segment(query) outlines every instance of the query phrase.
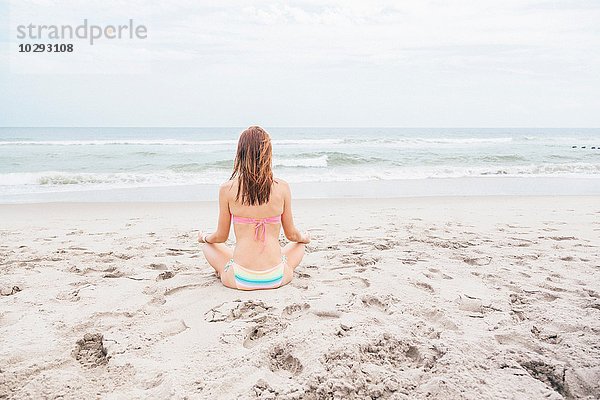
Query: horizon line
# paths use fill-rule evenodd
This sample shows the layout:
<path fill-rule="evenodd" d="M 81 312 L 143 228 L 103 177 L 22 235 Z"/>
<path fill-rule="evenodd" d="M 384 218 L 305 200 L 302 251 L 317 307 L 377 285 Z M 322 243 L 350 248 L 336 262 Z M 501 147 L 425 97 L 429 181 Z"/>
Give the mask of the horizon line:
<path fill-rule="evenodd" d="M 384 129 L 600 129 L 600 126 L 596 127 L 586 126 L 407 126 L 332 126 L 334 125 L 326 126 L 309 125 L 305 126 L 288 126 L 284 125 L 278 126 L 260 125 L 270 129 L 284 128 L 288 129 L 307 128 L 314 129 L 318 128 L 349 129 L 363 129 L 367 128 Z M 197 129 L 218 128 L 245 129 L 245 126 L 152 126 L 135 125 L 125 126 L 94 126 L 90 125 L 86 126 L 61 126 L 57 125 L 51 126 L 44 126 L 40 125 L 32 126 L 23 126 L 0 126 L 0 129 L 23 128 L 104 128 L 113 129 L 132 128 L 136 129 L 141 128 L 166 129 Z"/>

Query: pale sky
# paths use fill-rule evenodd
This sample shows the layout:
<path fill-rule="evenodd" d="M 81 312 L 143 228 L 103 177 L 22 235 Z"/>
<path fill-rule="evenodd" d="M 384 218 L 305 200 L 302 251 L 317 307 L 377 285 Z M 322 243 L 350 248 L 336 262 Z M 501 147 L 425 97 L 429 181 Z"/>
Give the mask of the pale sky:
<path fill-rule="evenodd" d="M 254 123 L 269 126 L 530 127 L 600 127 L 600 0 L 471 0 L 415 0 L 399 1 L 377 0 L 231 1 L 11 0 L 0 5 L 0 126 L 246 126 Z M 84 18 L 97 25 L 126 23 L 130 18 L 148 27 L 147 40 L 99 41 L 93 46 L 82 40 L 51 41 L 76 44 L 72 54 L 17 53 L 19 43 L 35 43 L 16 39 L 16 25 L 81 24 Z"/>

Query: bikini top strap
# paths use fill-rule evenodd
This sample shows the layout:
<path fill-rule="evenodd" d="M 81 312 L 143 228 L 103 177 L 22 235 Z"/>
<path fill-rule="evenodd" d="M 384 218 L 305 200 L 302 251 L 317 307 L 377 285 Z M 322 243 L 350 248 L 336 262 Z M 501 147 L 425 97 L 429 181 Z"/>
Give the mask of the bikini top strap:
<path fill-rule="evenodd" d="M 259 240 L 260 234 L 262 234 L 262 242 L 265 243 L 266 241 L 266 224 L 275 224 L 281 222 L 281 215 L 261 219 L 257 219 L 235 216 L 232 213 L 232 219 L 233 223 L 250 224 L 255 224 L 255 240 Z"/>
<path fill-rule="evenodd" d="M 259 219 L 258 219 L 236 216 L 232 214 L 231 215 L 233 223 L 249 224 L 266 223 L 271 224 L 280 223 L 281 221 L 281 215 Z"/>

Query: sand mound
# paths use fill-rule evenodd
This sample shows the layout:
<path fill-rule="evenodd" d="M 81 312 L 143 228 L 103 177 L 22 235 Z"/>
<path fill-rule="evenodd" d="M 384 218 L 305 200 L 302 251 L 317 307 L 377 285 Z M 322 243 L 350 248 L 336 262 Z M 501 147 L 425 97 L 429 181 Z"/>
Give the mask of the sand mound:
<path fill-rule="evenodd" d="M 103 335 L 99 333 L 92 334 L 88 333 L 84 335 L 83 339 L 77 341 L 76 346 L 72 353 L 73 357 L 80 362 L 84 366 L 93 368 L 107 364 L 108 362 L 107 352 L 103 344 Z"/>

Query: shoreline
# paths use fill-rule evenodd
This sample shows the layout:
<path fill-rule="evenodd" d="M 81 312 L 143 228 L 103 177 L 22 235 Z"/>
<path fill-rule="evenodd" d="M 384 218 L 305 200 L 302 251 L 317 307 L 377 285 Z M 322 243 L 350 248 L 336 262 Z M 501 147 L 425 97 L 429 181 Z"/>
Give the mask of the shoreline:
<path fill-rule="evenodd" d="M 308 182 L 290 183 L 294 199 L 376 198 L 467 196 L 471 197 L 482 196 L 561 196 L 600 195 L 600 177 L 475 177 L 445 178 L 409 179 L 370 181 L 329 182 Z M 0 194 L 0 204 L 27 204 L 57 202 L 164 202 L 211 201 L 216 198 L 218 191 L 218 184 L 198 184 L 192 185 L 128 188 L 23 194 Z"/>
<path fill-rule="evenodd" d="M 372 206 L 391 207 L 400 215 L 412 212 L 420 213 L 427 208 L 434 210 L 446 209 L 455 211 L 467 207 L 472 211 L 478 210 L 482 212 L 499 206 L 499 210 L 504 209 L 507 200 L 517 205 L 528 206 L 533 202 L 540 202 L 545 205 L 549 206 L 555 202 L 559 204 L 585 204 L 590 207 L 596 203 L 600 204 L 600 194 L 578 195 L 532 195 L 465 195 L 435 196 L 409 196 L 378 198 L 364 197 L 316 198 L 301 198 L 293 200 L 293 209 L 295 213 L 308 209 L 313 211 L 318 210 L 332 215 L 330 211 L 338 208 L 342 211 L 361 205 Z M 108 213 L 114 216 L 139 212 L 143 213 L 153 210 L 164 212 L 168 211 L 180 214 L 197 208 L 199 215 L 215 216 L 215 222 L 218 214 L 218 200 L 163 201 L 83 201 L 73 202 L 53 201 L 34 203 L 0 203 L 0 217 L 6 222 L 20 223 L 27 220 L 28 216 L 51 216 L 50 212 L 58 212 L 61 217 L 76 220 L 81 217 L 79 213 L 88 209 Z M 406 210 L 393 208 L 399 204 L 406 205 Z M 16 215 L 23 212 L 28 215 Z M 460 213 L 461 219 L 466 216 Z"/>

